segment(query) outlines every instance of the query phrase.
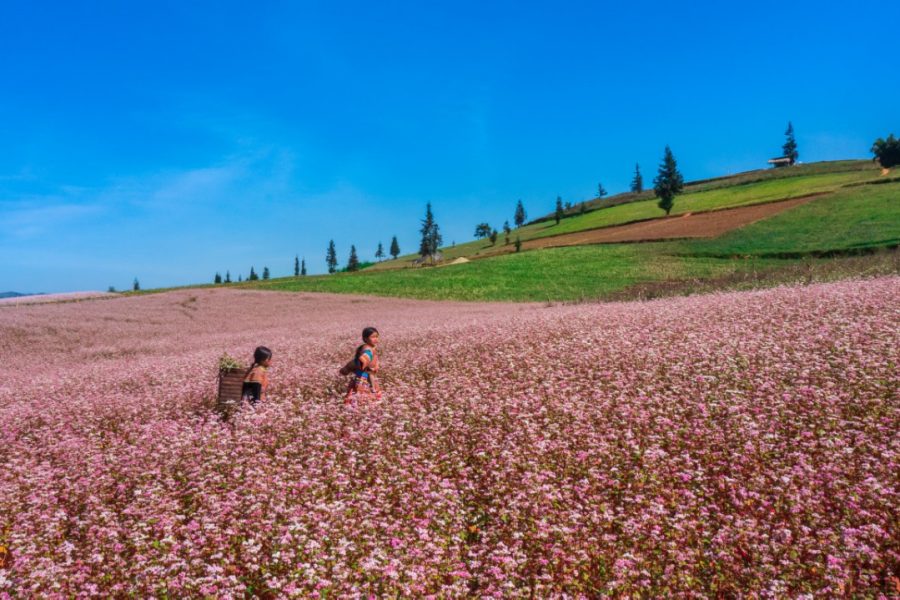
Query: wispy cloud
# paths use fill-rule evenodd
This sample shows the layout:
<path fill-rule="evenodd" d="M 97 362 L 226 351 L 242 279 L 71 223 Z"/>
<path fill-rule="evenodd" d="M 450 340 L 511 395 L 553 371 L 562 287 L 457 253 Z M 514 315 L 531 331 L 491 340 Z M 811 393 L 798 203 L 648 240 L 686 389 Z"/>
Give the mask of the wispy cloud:
<path fill-rule="evenodd" d="M 2 236 L 20 239 L 38 237 L 56 228 L 84 218 L 95 218 L 103 212 L 103 207 L 96 204 L 73 203 L 61 197 L 40 198 L 18 203 L 16 207 L 0 209 L 0 215 L 4 224 L 2 231 Z"/>
<path fill-rule="evenodd" d="M 289 194 L 294 188 L 294 162 L 292 153 L 285 149 L 260 147 L 253 151 L 227 157 L 216 164 L 190 169 L 116 179 L 103 186 L 92 188 L 64 184 L 56 186 L 46 194 L 27 194 L 0 202 L 0 217 L 4 225 L 0 233 L 0 238 L 34 238 L 75 227 L 81 220 L 120 217 L 144 218 L 191 211 L 199 207 L 240 205 L 250 201 Z"/>

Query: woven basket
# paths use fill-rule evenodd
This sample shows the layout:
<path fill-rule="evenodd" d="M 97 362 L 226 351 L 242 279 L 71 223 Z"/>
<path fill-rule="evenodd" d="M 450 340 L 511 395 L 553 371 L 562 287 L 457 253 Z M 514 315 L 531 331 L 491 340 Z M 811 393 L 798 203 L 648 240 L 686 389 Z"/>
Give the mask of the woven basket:
<path fill-rule="evenodd" d="M 242 392 L 243 380 L 247 372 L 246 368 L 240 367 L 221 371 L 219 372 L 218 385 L 218 393 L 216 405 L 216 409 L 224 419 L 228 419 L 240 408 Z"/>

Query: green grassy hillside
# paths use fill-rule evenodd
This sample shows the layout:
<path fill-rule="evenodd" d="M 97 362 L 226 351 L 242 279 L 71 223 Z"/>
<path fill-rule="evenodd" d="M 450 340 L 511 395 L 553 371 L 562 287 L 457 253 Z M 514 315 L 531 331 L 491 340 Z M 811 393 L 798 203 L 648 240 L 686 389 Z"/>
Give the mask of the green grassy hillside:
<path fill-rule="evenodd" d="M 774 169 L 701 182 L 690 187 L 689 191 L 677 197 L 671 215 L 711 211 L 776 201 L 821 193 L 833 192 L 849 186 L 883 180 L 879 169 L 869 161 L 839 161 L 832 163 L 818 163 L 785 169 Z M 558 225 L 553 220 L 533 223 L 514 230 L 510 237 L 511 243 L 505 246 L 502 233 L 495 247 L 489 240 L 478 240 L 441 249 L 446 259 L 451 260 L 459 257 L 474 258 L 513 250 L 512 243 L 516 237 L 523 241 L 663 217 L 665 213 L 659 209 L 655 197 L 616 205 L 566 217 Z M 371 266 L 372 270 L 407 268 L 417 256 L 412 254 Z"/>
<path fill-rule="evenodd" d="M 728 233 L 716 239 L 580 246 L 512 253 L 439 268 L 369 269 L 358 273 L 253 282 L 252 287 L 277 290 L 333 292 L 434 299 L 530 301 L 562 301 L 630 297 L 734 287 L 749 287 L 805 278 L 830 278 L 899 271 L 897 247 L 900 242 L 900 182 L 882 178 L 879 184 L 851 185 L 873 180 L 866 171 L 781 178 L 679 196 L 675 204 L 683 211 L 721 208 L 830 191 L 828 195 Z M 630 219 L 641 214 L 648 202 L 638 202 L 578 217 L 592 224 Z M 544 223 L 525 228 L 537 235 Z"/>
<path fill-rule="evenodd" d="M 758 256 L 775 256 L 838 253 L 856 249 L 897 246 L 900 242 L 900 181 L 885 184 L 849 187 L 832 194 L 711 240 L 696 240 L 684 244 L 686 254 L 723 257 L 751 255 Z"/>
<path fill-rule="evenodd" d="M 525 252 L 435 269 L 430 268 L 364 272 L 302 278 L 288 278 L 256 283 L 253 287 L 291 291 L 337 292 L 430 299 L 536 301 L 576 300 L 602 297 L 641 282 L 661 280 L 674 277 L 710 277 L 733 273 L 736 268 L 763 268 L 774 261 L 737 261 L 714 257 L 695 257 L 677 254 L 671 246 L 666 253 L 657 244 L 619 244 L 570 247 Z"/>
<path fill-rule="evenodd" d="M 840 161 L 828 161 L 796 165 L 790 168 L 767 168 L 685 183 L 685 193 L 692 193 L 732 187 L 753 183 L 797 177 L 853 172 L 868 172 L 873 176 L 879 173 L 880 169 L 872 160 L 842 160 Z M 647 189 L 641 193 L 626 192 L 600 199 L 594 198 L 585 203 L 588 209 L 606 208 L 621 204 L 654 198 L 651 177 L 647 176 Z M 537 222 L 553 219 L 555 215 L 551 212 L 533 220 Z M 572 215 L 578 214 L 581 208 L 577 206 L 570 211 Z"/>

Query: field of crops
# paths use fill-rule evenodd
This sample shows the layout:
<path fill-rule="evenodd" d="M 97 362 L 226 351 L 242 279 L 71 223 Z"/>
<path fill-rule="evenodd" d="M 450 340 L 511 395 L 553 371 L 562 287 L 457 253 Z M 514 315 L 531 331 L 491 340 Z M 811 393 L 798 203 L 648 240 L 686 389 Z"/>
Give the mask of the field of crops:
<path fill-rule="evenodd" d="M 457 303 L 213 289 L 0 309 L 0 528 L 0 597 L 351 597 L 594 597 L 612 595 L 724 597 L 887 597 L 900 594 L 900 308 L 900 277 L 631 303 L 556 306 Z M 258 343 L 275 350 L 269 403 L 225 426 L 211 414 L 217 357 L 224 351 L 247 358 Z M 342 383 L 336 374 L 367 324 L 381 329 L 384 400 L 348 407 L 339 399 Z"/>

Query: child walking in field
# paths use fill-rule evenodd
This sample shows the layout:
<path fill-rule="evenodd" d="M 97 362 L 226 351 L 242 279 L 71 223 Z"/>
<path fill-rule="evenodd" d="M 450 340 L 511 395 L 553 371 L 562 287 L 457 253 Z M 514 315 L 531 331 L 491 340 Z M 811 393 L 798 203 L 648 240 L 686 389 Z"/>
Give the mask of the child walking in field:
<path fill-rule="evenodd" d="M 373 327 L 366 327 L 362 333 L 363 343 L 356 350 L 354 358 L 345 365 L 340 371 L 341 375 L 353 375 L 350 380 L 344 402 L 350 403 L 356 396 L 361 399 L 366 398 L 380 399 L 382 394 L 376 376 L 379 366 L 376 348 L 379 342 L 379 332 Z"/>
<path fill-rule="evenodd" d="M 254 352 L 254 361 L 244 378 L 242 388 L 242 401 L 254 406 L 259 402 L 265 399 L 268 385 L 268 378 L 267 369 L 271 365 L 272 357 L 272 351 L 268 348 L 264 346 L 258 346 Z"/>

